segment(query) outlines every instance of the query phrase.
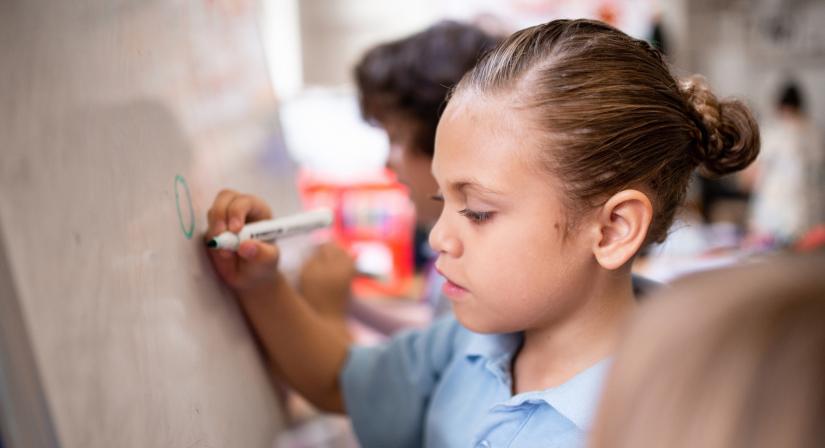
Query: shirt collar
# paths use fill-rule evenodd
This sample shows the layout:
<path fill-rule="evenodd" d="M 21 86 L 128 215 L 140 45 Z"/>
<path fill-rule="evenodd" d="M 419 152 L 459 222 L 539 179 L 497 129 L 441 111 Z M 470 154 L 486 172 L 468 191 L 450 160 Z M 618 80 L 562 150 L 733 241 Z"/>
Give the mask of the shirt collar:
<path fill-rule="evenodd" d="M 561 385 L 540 391 L 529 392 L 511 397 L 506 404 L 516 406 L 529 401 L 543 401 L 574 423 L 577 427 L 583 430 L 589 430 L 600 397 L 604 381 L 612 361 L 612 358 L 606 358 L 589 367 Z"/>
<path fill-rule="evenodd" d="M 505 406 L 517 406 L 530 402 L 544 402 L 575 424 L 579 429 L 588 430 L 600 396 L 602 385 L 612 360 L 611 358 L 606 358 L 589 367 L 561 385 L 543 390 L 524 393 L 513 396 L 504 403 Z M 510 361 L 523 340 L 523 333 L 493 334 L 474 334 L 466 346 L 465 355 L 468 361 L 474 362 L 480 359 L 485 361 L 489 370 L 498 377 L 508 388 L 511 383 Z"/>
<path fill-rule="evenodd" d="M 511 361 L 516 351 L 521 344 L 523 337 L 522 333 L 492 334 L 481 334 L 473 333 L 465 349 L 465 355 L 468 361 L 472 363 L 481 362 L 485 369 L 493 375 L 502 386 L 508 390 L 512 389 Z"/>
<path fill-rule="evenodd" d="M 465 349 L 465 355 L 468 360 L 473 361 L 482 358 L 493 361 L 499 360 L 503 358 L 511 358 L 522 342 L 523 337 L 523 333 L 489 334 L 483 334 L 473 333 Z"/>

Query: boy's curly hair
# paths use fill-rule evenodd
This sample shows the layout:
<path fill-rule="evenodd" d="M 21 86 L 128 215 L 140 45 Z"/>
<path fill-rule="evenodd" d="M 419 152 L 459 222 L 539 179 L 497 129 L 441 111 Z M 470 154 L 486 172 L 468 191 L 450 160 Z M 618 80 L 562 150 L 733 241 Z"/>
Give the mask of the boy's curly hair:
<path fill-rule="evenodd" d="M 379 45 L 369 50 L 355 67 L 355 78 L 359 92 L 361 111 L 366 120 L 379 123 L 391 115 L 400 115 L 417 123 L 413 145 L 416 151 L 429 157 L 433 157 L 435 132 L 448 92 L 477 61 L 480 56 L 498 44 L 499 39 L 488 34 L 475 26 L 451 21 L 442 21 L 423 31 L 402 39 Z"/>

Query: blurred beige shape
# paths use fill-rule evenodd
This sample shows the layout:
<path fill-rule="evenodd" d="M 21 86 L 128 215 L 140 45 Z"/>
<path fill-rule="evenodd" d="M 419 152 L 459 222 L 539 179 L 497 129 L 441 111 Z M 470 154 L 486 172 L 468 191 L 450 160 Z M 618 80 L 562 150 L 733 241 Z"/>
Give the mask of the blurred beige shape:
<path fill-rule="evenodd" d="M 592 434 L 590 448 L 658 447 L 679 448 L 782 447 L 789 448 L 821 446 L 823 439 L 822 421 L 825 414 L 825 255 L 821 253 L 802 256 L 780 256 L 764 262 L 701 274 L 679 281 L 661 296 L 651 298 L 635 318 L 617 355 Z"/>

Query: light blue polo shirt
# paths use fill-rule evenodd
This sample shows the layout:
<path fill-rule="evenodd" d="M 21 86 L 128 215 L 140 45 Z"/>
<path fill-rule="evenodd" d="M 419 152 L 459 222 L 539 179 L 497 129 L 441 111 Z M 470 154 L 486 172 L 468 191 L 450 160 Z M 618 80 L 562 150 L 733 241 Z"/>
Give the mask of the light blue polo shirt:
<path fill-rule="evenodd" d="M 346 406 L 359 440 L 364 448 L 379 447 L 579 447 L 583 445 L 609 363 L 606 359 L 590 367 L 560 386 L 545 390 L 512 395 L 511 360 L 521 342 L 522 334 L 485 335 L 469 332 L 449 314 L 425 330 L 403 332 L 381 347 L 353 347 L 340 377 Z"/>

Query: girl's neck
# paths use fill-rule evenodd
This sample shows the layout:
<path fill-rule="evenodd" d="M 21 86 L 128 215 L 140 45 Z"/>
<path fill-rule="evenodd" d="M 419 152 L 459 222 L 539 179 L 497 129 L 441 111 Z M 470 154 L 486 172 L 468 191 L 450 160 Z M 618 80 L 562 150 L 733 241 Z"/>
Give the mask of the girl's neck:
<path fill-rule="evenodd" d="M 636 304 L 632 289 L 631 274 L 628 270 L 621 273 L 609 272 L 594 281 L 591 288 L 579 298 L 578 306 L 560 319 L 546 325 L 524 331 L 524 343 L 513 361 L 513 393 L 519 393 L 535 390 L 541 390 L 560 385 L 587 368 L 612 354 L 618 340 L 621 327 Z"/>

